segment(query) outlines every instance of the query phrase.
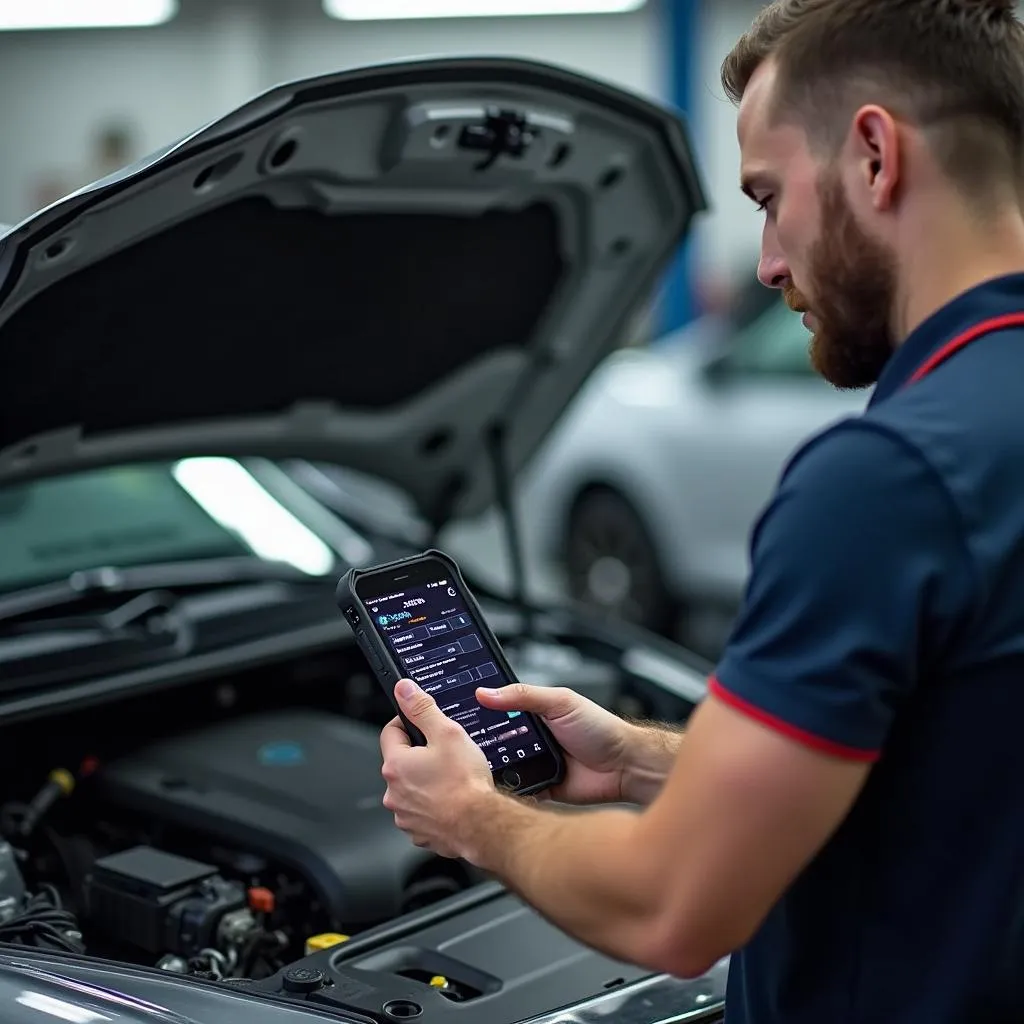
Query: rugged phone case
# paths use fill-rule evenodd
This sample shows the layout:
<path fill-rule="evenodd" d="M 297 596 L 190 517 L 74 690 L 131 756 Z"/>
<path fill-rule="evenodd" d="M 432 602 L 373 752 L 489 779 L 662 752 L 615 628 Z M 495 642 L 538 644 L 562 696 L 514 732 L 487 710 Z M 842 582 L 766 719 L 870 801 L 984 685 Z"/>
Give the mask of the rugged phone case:
<path fill-rule="evenodd" d="M 497 639 L 489 627 L 477 601 L 465 581 L 459 567 L 452 558 L 440 550 L 430 549 L 417 555 L 364 569 L 350 568 L 340 580 L 336 590 L 336 601 L 342 613 L 353 607 L 358 611 L 361 621 L 357 627 L 349 623 L 355 635 L 356 641 L 386 693 L 414 744 L 425 745 L 426 741 L 422 733 L 406 719 L 397 706 L 394 696 L 394 686 L 405 673 L 395 661 L 387 646 L 370 623 L 368 611 L 356 592 L 357 581 L 364 576 L 398 569 L 418 563 L 429 558 L 441 562 L 452 577 L 457 580 L 461 596 L 483 630 L 500 669 L 511 682 L 519 681 Z M 556 763 L 556 775 L 551 779 L 517 791 L 517 795 L 526 795 L 543 790 L 562 781 L 565 773 L 564 761 L 558 744 L 542 720 L 530 714 L 531 721 L 547 743 Z"/>

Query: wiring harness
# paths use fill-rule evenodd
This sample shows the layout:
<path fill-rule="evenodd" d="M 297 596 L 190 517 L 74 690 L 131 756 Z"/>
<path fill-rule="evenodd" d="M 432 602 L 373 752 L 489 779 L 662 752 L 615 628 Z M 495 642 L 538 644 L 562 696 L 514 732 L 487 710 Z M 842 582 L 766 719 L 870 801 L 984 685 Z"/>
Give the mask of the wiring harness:
<path fill-rule="evenodd" d="M 69 910 L 65 909 L 57 890 L 51 885 L 43 884 L 37 894 L 26 897 L 23 906 L 10 917 L 0 923 L 0 942 L 47 948 L 77 954 L 83 953 L 85 948 L 76 918 Z"/>

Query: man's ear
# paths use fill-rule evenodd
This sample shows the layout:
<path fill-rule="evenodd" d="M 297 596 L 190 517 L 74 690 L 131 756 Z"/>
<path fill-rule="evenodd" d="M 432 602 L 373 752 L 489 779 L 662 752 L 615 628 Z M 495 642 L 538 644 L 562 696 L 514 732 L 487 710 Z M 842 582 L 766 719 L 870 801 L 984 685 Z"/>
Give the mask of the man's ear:
<path fill-rule="evenodd" d="M 874 208 L 880 212 L 889 209 L 895 200 L 900 174 L 900 138 L 898 128 L 891 114 L 883 108 L 876 105 L 865 105 L 854 114 L 850 143 L 852 159 L 856 162 L 858 183 L 864 190 Z"/>

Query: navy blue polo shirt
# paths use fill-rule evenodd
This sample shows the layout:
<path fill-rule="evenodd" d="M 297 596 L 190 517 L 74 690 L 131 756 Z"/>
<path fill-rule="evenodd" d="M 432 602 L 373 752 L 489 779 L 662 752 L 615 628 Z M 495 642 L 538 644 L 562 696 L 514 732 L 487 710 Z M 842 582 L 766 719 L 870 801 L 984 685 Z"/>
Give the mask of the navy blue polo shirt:
<path fill-rule="evenodd" d="M 743 609 L 710 688 L 719 698 L 798 742 L 830 755 L 873 763 L 868 781 L 846 820 L 776 905 L 750 943 L 732 957 L 726 1024 L 1022 1024 L 1024 1020 L 1024 277 L 1023 273 L 988 282 L 958 297 L 917 328 L 889 360 L 864 415 L 841 422 L 812 439 L 792 459 L 752 536 L 752 573 Z"/>

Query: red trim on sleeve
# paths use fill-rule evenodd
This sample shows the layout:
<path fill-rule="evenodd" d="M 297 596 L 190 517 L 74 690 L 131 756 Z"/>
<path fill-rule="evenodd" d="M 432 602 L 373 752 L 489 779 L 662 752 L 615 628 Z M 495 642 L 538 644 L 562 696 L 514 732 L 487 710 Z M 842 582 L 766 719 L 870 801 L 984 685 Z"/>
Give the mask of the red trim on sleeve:
<path fill-rule="evenodd" d="M 880 757 L 880 751 L 852 747 L 837 743 L 792 725 L 784 720 L 767 712 L 727 690 L 717 677 L 713 676 L 708 679 L 708 691 L 724 703 L 786 737 L 813 749 L 835 756 L 847 759 L 865 762 L 874 762 Z"/>
<path fill-rule="evenodd" d="M 981 337 L 990 333 L 1015 327 L 1024 327 L 1024 313 L 1014 312 L 985 320 L 950 340 L 933 353 L 912 375 L 908 383 L 919 381 L 956 352 Z"/>

